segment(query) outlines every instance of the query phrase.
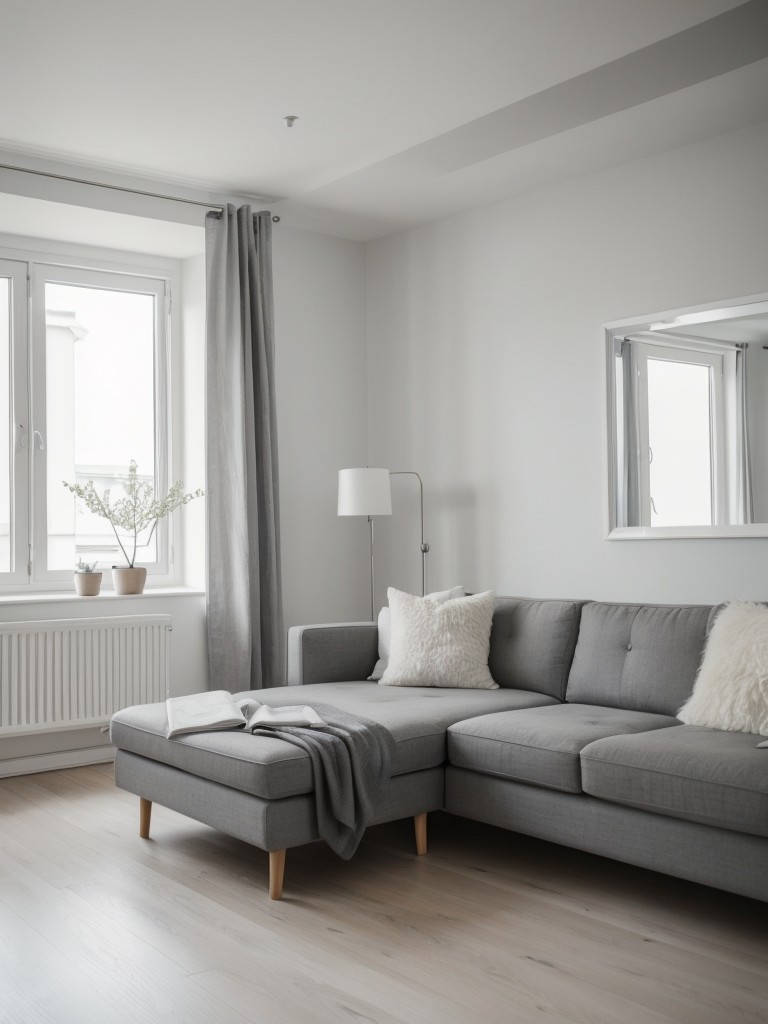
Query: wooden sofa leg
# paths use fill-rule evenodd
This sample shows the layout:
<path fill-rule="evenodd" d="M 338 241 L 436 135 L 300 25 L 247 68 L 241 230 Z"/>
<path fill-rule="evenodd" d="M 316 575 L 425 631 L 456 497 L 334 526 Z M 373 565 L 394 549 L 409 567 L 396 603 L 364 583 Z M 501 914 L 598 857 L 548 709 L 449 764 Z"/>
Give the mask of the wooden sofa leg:
<path fill-rule="evenodd" d="M 416 849 L 417 855 L 425 855 L 427 852 L 427 811 L 414 816 L 414 822 Z"/>
<path fill-rule="evenodd" d="M 269 852 L 269 897 L 273 900 L 280 900 L 282 897 L 285 863 L 286 849 Z"/>
<path fill-rule="evenodd" d="M 144 798 L 140 798 L 140 837 L 143 839 L 148 839 L 150 835 L 150 825 L 152 802 Z"/>

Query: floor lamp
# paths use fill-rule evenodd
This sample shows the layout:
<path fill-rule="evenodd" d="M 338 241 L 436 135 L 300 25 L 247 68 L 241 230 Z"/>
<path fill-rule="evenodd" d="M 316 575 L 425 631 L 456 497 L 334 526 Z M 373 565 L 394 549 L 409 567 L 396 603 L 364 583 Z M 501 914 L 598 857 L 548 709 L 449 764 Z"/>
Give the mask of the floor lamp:
<path fill-rule="evenodd" d="M 390 475 L 388 470 L 375 468 L 354 468 L 339 470 L 338 495 L 338 516 L 367 516 L 369 525 L 370 543 L 371 611 L 371 621 L 375 621 L 374 531 L 373 518 L 378 515 L 392 515 L 391 498 Z"/>
<path fill-rule="evenodd" d="M 423 483 L 419 474 L 414 471 L 389 471 L 385 469 L 359 468 L 339 470 L 338 503 L 338 516 L 347 515 L 367 516 L 370 530 L 371 588 L 371 620 L 375 621 L 375 592 L 373 516 L 378 515 L 392 515 L 390 477 L 394 475 L 412 475 L 416 477 L 419 485 L 421 550 L 422 560 L 422 596 L 426 595 L 426 556 L 431 547 L 424 540 L 424 512 Z"/>

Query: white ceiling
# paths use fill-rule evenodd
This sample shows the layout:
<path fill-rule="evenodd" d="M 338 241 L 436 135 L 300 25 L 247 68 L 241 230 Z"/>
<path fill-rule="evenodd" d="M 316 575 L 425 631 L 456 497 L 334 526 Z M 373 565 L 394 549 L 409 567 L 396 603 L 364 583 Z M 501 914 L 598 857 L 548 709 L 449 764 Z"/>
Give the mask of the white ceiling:
<path fill-rule="evenodd" d="M 93 0 L 4 1 L 0 42 L 0 148 L 29 158 L 53 159 L 104 173 L 115 172 L 223 193 L 266 197 L 286 221 L 355 238 L 371 238 L 559 180 L 768 119 L 768 4 L 761 0 L 743 5 L 733 0 L 311 0 L 220 0 L 214 5 L 192 0 L 131 0 L 129 5 Z M 0 201 L 0 231 L 11 231 L 9 205 Z M 300 118 L 291 130 L 281 120 L 290 113 Z M 31 207 L 18 212 L 25 224 L 33 215 Z"/>

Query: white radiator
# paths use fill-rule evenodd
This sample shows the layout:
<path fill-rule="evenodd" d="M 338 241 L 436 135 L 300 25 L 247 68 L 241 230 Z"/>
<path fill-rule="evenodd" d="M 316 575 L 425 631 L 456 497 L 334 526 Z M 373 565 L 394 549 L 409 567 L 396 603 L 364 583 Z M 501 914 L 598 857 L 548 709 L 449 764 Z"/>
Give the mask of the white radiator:
<path fill-rule="evenodd" d="M 0 624 L 0 736 L 105 724 L 115 711 L 131 705 L 164 700 L 168 696 L 171 617 L 167 615 L 135 616 Z"/>

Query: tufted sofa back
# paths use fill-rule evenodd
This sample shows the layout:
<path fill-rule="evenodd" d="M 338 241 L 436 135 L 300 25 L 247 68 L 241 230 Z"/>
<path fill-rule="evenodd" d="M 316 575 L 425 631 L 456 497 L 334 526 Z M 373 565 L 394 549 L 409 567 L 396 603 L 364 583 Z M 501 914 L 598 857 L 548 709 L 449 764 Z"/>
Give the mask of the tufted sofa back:
<path fill-rule="evenodd" d="M 584 601 L 541 600 L 501 597 L 496 600 L 491 635 L 489 665 L 493 679 L 502 687 L 513 688 L 541 692 L 563 701 L 579 630 L 579 621 Z"/>
<path fill-rule="evenodd" d="M 567 685 L 566 700 L 571 703 L 580 703 L 664 714 L 675 716 L 691 692 L 700 663 L 708 630 L 720 606 L 672 606 L 604 603 L 594 602 L 585 605 L 582 610 L 580 630 Z"/>

